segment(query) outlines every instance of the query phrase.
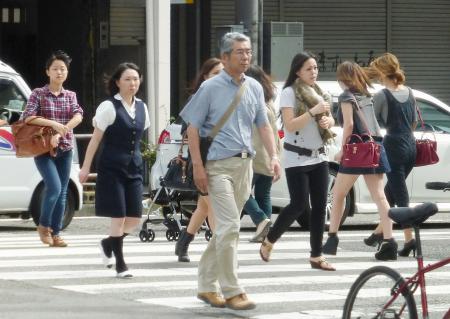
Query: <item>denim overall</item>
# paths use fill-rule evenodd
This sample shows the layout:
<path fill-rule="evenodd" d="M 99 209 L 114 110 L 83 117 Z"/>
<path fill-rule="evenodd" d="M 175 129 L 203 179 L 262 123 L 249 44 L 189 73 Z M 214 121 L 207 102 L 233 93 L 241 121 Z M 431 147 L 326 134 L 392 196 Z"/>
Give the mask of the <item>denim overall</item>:
<path fill-rule="evenodd" d="M 409 98 L 403 103 L 399 102 L 388 89 L 383 89 L 388 105 L 388 113 L 386 127 L 387 132 L 383 140 L 383 144 L 385 148 L 391 168 L 391 172 L 387 173 L 388 181 L 385 188 L 385 193 L 391 207 L 395 206 L 404 207 L 409 206 L 409 196 L 405 181 L 414 166 L 416 154 L 415 140 L 412 129 L 412 124 L 415 120 L 415 102 L 411 90 L 409 90 Z"/>

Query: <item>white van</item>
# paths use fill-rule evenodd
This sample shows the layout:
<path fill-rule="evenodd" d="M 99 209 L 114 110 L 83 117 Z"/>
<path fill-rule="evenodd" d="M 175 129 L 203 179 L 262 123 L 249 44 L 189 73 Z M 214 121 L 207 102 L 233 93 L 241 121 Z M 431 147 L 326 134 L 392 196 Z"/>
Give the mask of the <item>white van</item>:
<path fill-rule="evenodd" d="M 14 139 L 9 125 L 3 125 L 0 129 L 0 217 L 6 216 L 15 217 L 19 216 L 24 219 L 32 217 L 36 225 L 39 220 L 42 197 L 44 187 L 42 179 L 35 166 L 33 158 L 16 158 L 15 154 Z M 31 90 L 21 76 L 8 65 L 0 61 L 0 114 L 1 118 L 8 118 L 11 123 L 18 120 L 26 105 L 27 100 L 30 95 Z M 67 204 L 63 224 L 63 228 L 67 227 L 70 223 L 76 210 L 82 209 L 82 186 L 79 182 L 78 177 L 79 169 L 78 154 L 75 146 L 72 167 L 67 196 Z"/>

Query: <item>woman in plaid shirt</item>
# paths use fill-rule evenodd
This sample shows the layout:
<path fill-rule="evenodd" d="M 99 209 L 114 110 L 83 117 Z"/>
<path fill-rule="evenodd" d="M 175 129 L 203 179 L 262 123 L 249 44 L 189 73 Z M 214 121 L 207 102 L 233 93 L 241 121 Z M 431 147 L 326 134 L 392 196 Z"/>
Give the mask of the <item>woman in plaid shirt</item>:
<path fill-rule="evenodd" d="M 45 186 L 44 196 L 41 208 L 41 213 L 37 230 L 42 242 L 53 247 L 66 247 L 67 245 L 59 235 L 66 204 L 66 197 L 72 160 L 73 138 L 73 130 L 82 120 L 83 111 L 77 101 L 76 93 L 63 88 L 63 84 L 67 78 L 71 59 L 65 52 L 57 51 L 50 56 L 46 63 L 46 73 L 49 78 L 49 83 L 43 87 L 34 89 L 29 99 L 25 110 L 21 117 L 27 122 L 39 115 L 38 119 L 33 120 L 33 124 L 52 127 L 56 132 L 51 141 L 52 145 L 58 149 L 55 158 L 48 153 L 34 158 L 37 167 L 43 179 Z"/>

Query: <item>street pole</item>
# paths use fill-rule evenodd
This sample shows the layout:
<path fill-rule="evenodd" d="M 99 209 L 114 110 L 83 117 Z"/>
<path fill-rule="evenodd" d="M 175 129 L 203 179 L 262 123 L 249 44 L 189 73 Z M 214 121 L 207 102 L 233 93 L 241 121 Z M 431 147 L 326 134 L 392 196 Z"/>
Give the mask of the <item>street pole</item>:
<path fill-rule="evenodd" d="M 258 0 L 235 0 L 235 20 L 236 24 L 240 24 L 244 25 L 244 33 L 251 38 L 252 49 L 253 51 L 253 55 L 252 60 L 254 64 L 258 62 L 259 32 L 259 9 Z"/>
<path fill-rule="evenodd" d="M 151 125 L 149 132 L 149 141 L 155 144 L 160 133 L 170 120 L 170 1 L 164 0 L 146 0 L 146 41 L 147 67 L 146 86 L 147 84 L 149 114 Z"/>

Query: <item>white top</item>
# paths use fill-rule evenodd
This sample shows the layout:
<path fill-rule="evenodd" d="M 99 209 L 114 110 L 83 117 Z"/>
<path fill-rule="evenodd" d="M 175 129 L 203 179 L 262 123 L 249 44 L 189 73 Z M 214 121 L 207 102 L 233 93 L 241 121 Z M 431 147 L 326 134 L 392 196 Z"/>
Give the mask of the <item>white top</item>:
<path fill-rule="evenodd" d="M 104 100 L 98 107 L 95 115 L 92 121 L 93 126 L 104 132 L 108 126 L 114 123 L 116 116 L 116 112 L 113 103 L 109 100 Z M 135 97 L 131 105 L 128 105 L 122 98 L 118 92 L 114 97 L 114 98 L 122 102 L 123 106 L 131 118 L 135 118 L 136 114 L 135 105 L 135 100 L 142 101 Z M 147 106 L 144 102 L 145 118 L 145 125 L 144 130 L 150 127 L 150 123 Z"/>
<path fill-rule="evenodd" d="M 318 129 L 318 123 L 314 120 L 310 120 L 305 127 L 296 131 L 292 132 L 285 131 L 284 142 L 300 147 L 315 150 L 323 146 L 323 142 Z M 324 161 L 328 161 L 328 156 L 325 154 L 321 154 L 317 157 L 301 156 L 294 152 L 283 149 L 283 164 L 284 168 L 311 165 L 320 163 Z M 282 90 L 280 98 L 280 109 L 285 108 L 293 108 L 296 104 L 296 99 L 293 87 L 288 87 Z M 317 94 L 314 89 L 310 90 L 320 98 Z"/>

